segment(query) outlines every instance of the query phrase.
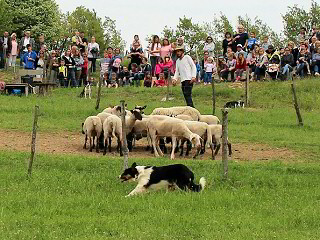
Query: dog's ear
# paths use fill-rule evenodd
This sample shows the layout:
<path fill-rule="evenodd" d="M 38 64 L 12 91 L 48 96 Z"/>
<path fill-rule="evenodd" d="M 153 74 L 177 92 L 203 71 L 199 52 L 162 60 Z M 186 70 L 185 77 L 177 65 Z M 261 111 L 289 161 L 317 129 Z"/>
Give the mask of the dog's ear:
<path fill-rule="evenodd" d="M 134 162 L 131 167 L 131 168 L 135 168 L 137 166 L 136 162 Z"/>
<path fill-rule="evenodd" d="M 147 105 L 145 105 L 145 107 L 144 105 L 142 109 L 146 109 L 147 107 Z"/>

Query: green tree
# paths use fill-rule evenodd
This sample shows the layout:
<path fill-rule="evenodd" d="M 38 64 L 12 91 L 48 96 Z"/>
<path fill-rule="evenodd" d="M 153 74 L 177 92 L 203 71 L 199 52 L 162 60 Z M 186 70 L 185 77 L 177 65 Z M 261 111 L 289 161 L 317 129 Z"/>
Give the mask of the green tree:
<path fill-rule="evenodd" d="M 311 7 L 309 11 L 309 12 L 301 8 L 297 5 L 291 6 L 293 7 L 288 7 L 288 11 L 283 15 L 282 16 L 284 24 L 284 34 L 288 41 L 289 40 L 296 41 L 297 35 L 298 35 L 301 28 L 301 27 L 305 27 L 309 32 L 314 24 L 315 25 L 319 27 L 320 27 L 320 17 L 319 19 L 320 11 L 320 7 L 318 3 L 312 0 Z"/>
<path fill-rule="evenodd" d="M 111 46 L 114 48 L 120 48 L 123 52 L 126 45 L 126 42 L 122 39 L 121 34 L 121 33 L 116 27 L 116 21 L 108 17 L 105 17 L 105 21 L 103 23 L 104 34 L 104 38 L 105 46 Z"/>
<path fill-rule="evenodd" d="M 27 29 L 31 30 L 33 36 L 37 36 L 42 33 L 46 35 L 46 39 L 52 39 L 56 36 L 60 36 L 60 16 L 61 16 L 59 8 L 57 4 L 54 0 L 44 0 L 40 1 L 28 0 L 4 0 L 6 4 L 7 9 L 6 10 L 9 17 L 11 22 L 6 28 L 17 33 L 18 37 L 23 37 L 23 32 Z M 2 13 L 0 17 L 4 16 Z M 1 8 L 3 6 L 1 3 Z"/>
<path fill-rule="evenodd" d="M 0 24 L 0 30 L 2 34 L 5 31 L 11 32 L 12 30 L 12 16 L 13 15 L 9 14 L 10 10 L 11 10 L 9 6 L 5 0 L 0 0 L 0 7 L 1 5 L 0 12 L 1 19 Z"/>

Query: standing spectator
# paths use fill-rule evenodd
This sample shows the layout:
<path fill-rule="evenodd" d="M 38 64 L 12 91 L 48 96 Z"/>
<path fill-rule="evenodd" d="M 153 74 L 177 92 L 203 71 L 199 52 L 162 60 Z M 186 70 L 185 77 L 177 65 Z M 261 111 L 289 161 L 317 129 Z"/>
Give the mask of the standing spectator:
<path fill-rule="evenodd" d="M 30 37 L 30 31 L 25 31 L 24 35 L 25 36 L 21 38 L 19 46 L 20 48 L 20 59 L 21 57 L 20 62 L 20 63 L 22 67 L 23 58 L 24 54 L 28 52 L 28 50 L 26 46 L 28 45 L 26 44 L 30 44 L 32 48 L 35 46 L 35 42 L 33 38 Z"/>
<path fill-rule="evenodd" d="M 131 65 L 134 63 L 138 65 L 136 66 L 140 66 L 140 65 L 142 61 L 142 57 L 143 59 L 144 55 L 141 48 L 138 46 L 140 46 L 139 43 L 135 43 L 131 49 L 130 55 L 129 53 L 128 56 L 131 57 L 131 62 L 129 66 L 129 70 L 131 70 Z"/>
<path fill-rule="evenodd" d="M 238 33 L 233 36 L 233 42 L 234 46 L 238 46 L 240 44 L 242 45 L 243 49 L 246 49 L 248 44 L 248 33 L 245 32 L 244 29 L 243 25 L 239 25 L 238 28 Z M 233 49 L 235 53 L 235 51 L 237 49 Z"/>
<path fill-rule="evenodd" d="M 256 80 L 260 80 L 261 76 L 264 76 L 267 67 L 268 61 L 267 54 L 266 56 L 265 52 L 263 48 L 260 48 L 259 51 L 259 56 L 257 57 L 257 61 L 255 69 L 255 74 Z"/>
<path fill-rule="evenodd" d="M 213 38 L 210 36 L 209 35 L 206 39 L 204 46 L 203 51 L 207 51 L 209 52 L 209 56 L 212 57 L 214 57 L 215 43 L 214 45 Z"/>
<path fill-rule="evenodd" d="M 32 50 L 32 46 L 31 44 L 27 44 L 26 46 L 27 50 L 26 54 L 25 52 L 22 58 L 23 64 L 25 69 L 35 69 L 35 64 L 37 57 L 37 56 L 36 52 Z"/>
<path fill-rule="evenodd" d="M 232 36 L 230 32 L 226 32 L 225 35 L 225 39 L 224 39 L 222 44 L 223 48 L 223 55 L 226 55 L 227 51 L 227 48 L 230 47 L 231 47 L 232 50 L 232 45 L 233 41 Z"/>
<path fill-rule="evenodd" d="M 10 67 L 12 67 L 10 66 L 15 67 L 16 62 L 16 58 L 19 52 L 18 45 L 16 37 L 16 33 L 12 33 L 11 38 L 11 52 L 9 52 L 9 59 L 8 66 Z"/>
<path fill-rule="evenodd" d="M 315 44 L 317 40 L 317 38 L 318 37 L 314 36 L 310 38 L 311 42 L 309 45 L 309 50 L 312 55 L 315 53 L 316 53 L 316 45 Z"/>
<path fill-rule="evenodd" d="M 155 74 L 156 78 L 159 79 L 159 75 L 162 71 L 162 67 L 163 63 L 164 62 L 162 58 L 158 58 L 156 63 Z"/>
<path fill-rule="evenodd" d="M 196 67 L 192 59 L 189 55 L 185 55 L 184 52 L 184 48 L 176 48 L 175 50 L 178 58 L 176 62 L 176 70 L 175 74 L 173 78 L 173 82 L 174 84 L 177 80 L 179 76 L 180 78 L 182 91 L 186 102 L 188 106 L 193 107 L 194 107 L 192 99 L 192 92 L 193 84 L 196 80 L 196 71 L 197 73 Z"/>
<path fill-rule="evenodd" d="M 200 83 L 200 79 L 201 67 L 199 63 L 195 57 L 192 57 L 193 60 L 196 66 L 197 71 L 196 82 L 199 83 Z"/>
<path fill-rule="evenodd" d="M 260 47 L 264 49 L 265 52 L 268 48 L 270 44 L 271 45 L 269 41 L 268 35 L 267 37 L 266 35 L 263 39 L 263 41 L 261 45 L 262 46 Z"/>
<path fill-rule="evenodd" d="M 135 43 L 138 43 L 139 44 L 139 48 L 143 49 L 142 48 L 142 47 L 141 43 L 139 39 L 139 36 L 138 35 L 134 35 L 134 39 L 132 43 L 131 48 L 132 48 Z"/>
<path fill-rule="evenodd" d="M 204 85 L 211 84 L 212 82 L 212 74 L 215 73 L 216 73 L 217 69 L 216 63 L 214 62 L 213 57 L 209 57 L 207 62 L 206 62 L 204 67 L 205 72 L 204 79 Z"/>
<path fill-rule="evenodd" d="M 164 61 L 165 59 L 165 57 L 169 56 L 169 57 L 171 56 L 172 48 L 172 47 L 168 39 L 166 38 L 164 38 L 163 41 L 163 43 L 160 49 L 160 56 Z"/>
<path fill-rule="evenodd" d="M 83 58 L 80 53 L 80 50 L 78 49 L 76 49 L 76 52 L 74 56 L 73 54 L 73 58 L 75 62 L 75 71 L 76 85 L 77 87 L 81 86 L 80 80 L 81 76 L 82 68 L 84 62 Z"/>
<path fill-rule="evenodd" d="M 59 82 L 57 82 L 57 74 L 59 66 L 59 62 L 58 57 L 56 53 L 57 52 L 53 50 L 51 53 L 49 64 L 49 78 L 51 83 L 56 82 L 58 86 L 59 84 Z"/>
<path fill-rule="evenodd" d="M 82 69 L 80 81 L 79 85 L 81 86 L 81 82 L 83 82 L 83 85 L 86 86 L 88 82 L 88 78 L 87 80 L 88 74 L 88 56 L 86 52 L 84 54 L 83 52 L 83 57 L 84 61 Z"/>
<path fill-rule="evenodd" d="M 248 48 L 249 50 L 253 50 L 255 45 L 257 44 L 257 41 L 255 32 L 251 32 L 250 37 L 248 40 Z"/>
<path fill-rule="evenodd" d="M 83 30 L 81 33 L 80 31 L 80 36 L 82 44 L 81 42 L 79 45 L 81 54 L 83 55 L 83 54 L 86 50 L 86 49 L 88 46 L 88 42 L 87 38 L 85 38 Z"/>
<path fill-rule="evenodd" d="M 75 46 L 80 47 L 80 46 L 82 43 L 82 38 L 80 36 L 80 32 L 78 31 L 76 31 L 74 36 L 71 38 L 72 44 L 72 46 Z"/>
<path fill-rule="evenodd" d="M 247 65 L 246 59 L 245 58 L 243 54 L 244 53 L 239 53 L 236 61 L 235 74 L 236 72 L 236 81 L 240 81 L 242 76 L 243 72 L 246 71 Z"/>
<path fill-rule="evenodd" d="M 293 56 L 290 52 L 290 51 L 289 47 L 284 48 L 285 52 L 281 59 L 281 76 L 283 80 L 285 78 L 283 77 L 288 77 L 290 72 L 293 70 L 294 61 L 294 57 Z"/>
<path fill-rule="evenodd" d="M 65 65 L 65 61 L 62 59 L 60 63 L 60 67 L 58 69 L 58 78 L 60 83 L 60 87 L 67 87 L 68 79 L 68 69 Z"/>
<path fill-rule="evenodd" d="M 111 78 L 111 71 L 109 71 L 110 67 L 109 67 L 113 57 L 113 53 L 112 55 L 113 49 L 110 47 L 108 47 L 107 50 L 104 51 L 104 58 L 100 60 L 100 78 L 104 78 L 103 77 L 107 79 Z M 107 82 L 104 82 L 105 86 L 107 86 Z"/>
<path fill-rule="evenodd" d="M 179 38 L 178 36 L 177 42 L 172 44 L 173 51 L 172 54 L 171 58 L 173 62 L 173 70 L 175 73 L 176 62 L 177 58 L 176 53 L 174 50 L 174 49 L 178 47 L 179 48 L 183 48 L 185 50 L 184 38 L 185 37 L 181 36 Z"/>
<path fill-rule="evenodd" d="M 88 59 L 90 63 L 89 62 L 89 66 L 91 62 L 91 72 L 95 72 L 96 70 L 96 59 L 98 58 L 100 49 L 99 50 L 99 45 L 96 41 L 96 38 L 93 36 L 92 35 L 91 41 L 88 45 Z"/>
<path fill-rule="evenodd" d="M 37 58 L 36 61 L 35 66 L 36 64 L 36 70 L 43 70 L 45 63 L 45 55 L 43 50 L 42 49 L 39 53 Z M 39 75 L 37 75 L 37 78 L 43 78 L 43 74 Z"/>
<path fill-rule="evenodd" d="M 294 58 L 294 63 L 293 67 L 296 66 L 296 63 L 298 59 L 299 50 L 295 45 L 293 41 L 289 41 L 288 43 L 288 47 Z"/>
<path fill-rule="evenodd" d="M 66 82 L 65 80 L 65 87 L 67 88 L 69 85 L 69 81 L 71 81 L 70 83 L 71 87 L 76 87 L 75 69 L 75 62 L 71 55 L 71 50 L 67 50 L 65 54 L 62 58 L 64 60 L 65 64 L 68 69 L 68 78 Z"/>
<path fill-rule="evenodd" d="M 45 47 L 45 41 L 44 34 L 40 34 L 38 38 L 38 40 L 35 44 L 35 50 L 38 54 L 39 53 L 41 49 L 45 49 L 46 45 Z"/>
<path fill-rule="evenodd" d="M 3 68 L 5 64 L 5 58 L 9 56 L 11 51 L 11 40 L 8 32 L 4 32 L 4 35 L 2 39 L 0 36 L 0 68 Z"/>
<path fill-rule="evenodd" d="M 204 57 L 201 63 L 202 70 L 202 74 L 201 78 L 203 78 L 204 80 L 205 70 L 205 64 L 207 63 L 209 55 L 209 52 L 205 51 L 204 53 Z"/>
<path fill-rule="evenodd" d="M 150 58 L 152 69 L 152 76 L 155 76 L 155 70 L 157 59 L 158 58 L 160 57 L 160 52 L 161 46 L 159 38 L 157 35 L 154 35 L 152 41 L 151 45 L 149 47 Z"/>
<path fill-rule="evenodd" d="M 299 43 L 303 41 L 303 42 L 307 40 L 308 40 L 307 31 L 305 27 L 301 27 L 300 30 L 300 32 L 298 36 L 297 37 L 297 43 Z"/>

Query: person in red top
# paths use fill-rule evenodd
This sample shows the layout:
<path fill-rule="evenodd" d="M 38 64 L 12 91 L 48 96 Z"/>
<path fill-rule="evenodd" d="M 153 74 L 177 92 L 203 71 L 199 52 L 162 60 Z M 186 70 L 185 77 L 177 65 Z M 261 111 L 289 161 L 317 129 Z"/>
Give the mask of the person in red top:
<path fill-rule="evenodd" d="M 239 53 L 237 58 L 236 65 L 235 70 L 236 68 L 236 81 L 240 81 L 241 77 L 243 73 L 246 69 L 247 67 L 247 63 L 245 58 L 244 57 L 243 53 Z"/>
<path fill-rule="evenodd" d="M 173 73 L 172 72 L 173 63 L 170 57 L 168 56 L 167 55 L 164 59 L 164 61 L 161 65 L 160 63 L 161 70 L 164 74 L 165 79 L 167 80 L 169 78 L 169 74 Z"/>
<path fill-rule="evenodd" d="M 84 54 L 83 52 L 83 56 L 84 62 L 82 68 L 82 70 L 81 74 L 80 81 L 79 85 L 81 86 L 81 84 L 82 80 L 85 87 L 87 84 L 88 68 L 88 56 L 86 52 Z"/>

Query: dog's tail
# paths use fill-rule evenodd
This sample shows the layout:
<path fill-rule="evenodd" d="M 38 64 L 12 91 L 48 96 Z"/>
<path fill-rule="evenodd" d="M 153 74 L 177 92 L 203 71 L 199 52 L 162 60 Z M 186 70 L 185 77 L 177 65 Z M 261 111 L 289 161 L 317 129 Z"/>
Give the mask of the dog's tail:
<path fill-rule="evenodd" d="M 206 185 L 206 179 L 203 177 L 201 177 L 199 183 L 199 185 L 192 183 L 191 190 L 195 192 L 199 192 L 203 191 Z"/>

